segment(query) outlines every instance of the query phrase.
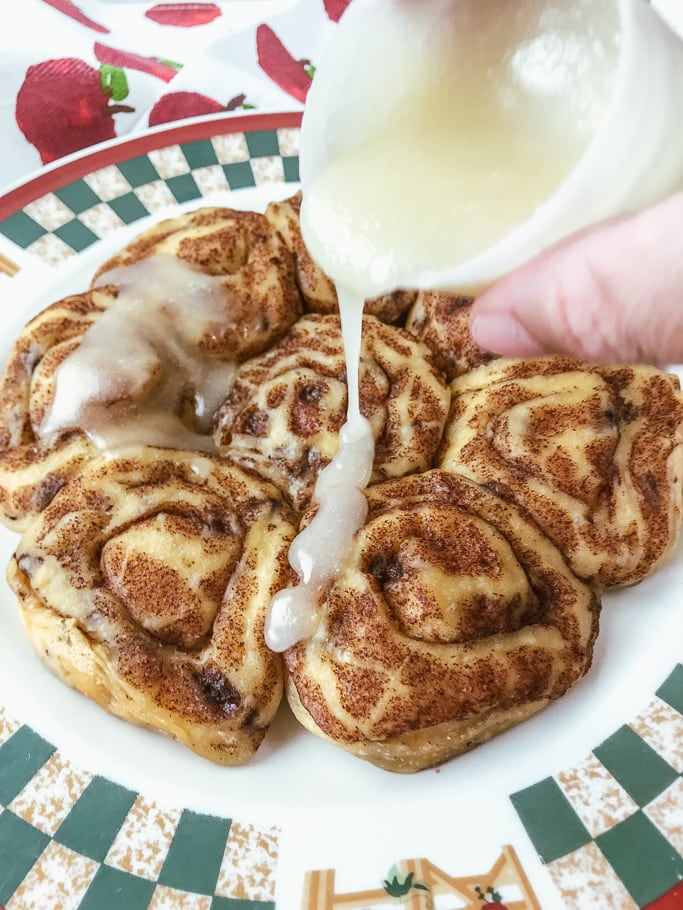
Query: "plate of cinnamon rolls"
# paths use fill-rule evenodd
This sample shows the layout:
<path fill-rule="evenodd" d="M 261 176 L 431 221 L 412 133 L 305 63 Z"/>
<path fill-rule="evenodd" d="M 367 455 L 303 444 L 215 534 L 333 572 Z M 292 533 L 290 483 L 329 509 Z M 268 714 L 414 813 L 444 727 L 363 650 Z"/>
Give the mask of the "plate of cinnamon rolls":
<path fill-rule="evenodd" d="M 303 792 L 306 776 L 326 765 L 362 795 L 431 781 L 457 779 L 460 767 L 504 774 L 505 742 L 553 755 L 553 741 L 591 743 L 586 723 L 608 732 L 638 706 L 638 672 L 650 687 L 676 658 L 681 568 L 678 550 L 683 499 L 683 397 L 677 372 L 636 364 L 594 365 L 566 356 L 508 360 L 477 348 L 468 332 L 469 299 L 407 289 L 365 303 L 359 381 L 361 411 L 371 425 L 376 447 L 365 522 L 321 600 L 316 631 L 281 654 L 267 648 L 265 632 L 272 597 L 298 579 L 287 557 L 293 540 L 316 514 L 315 480 L 336 453 L 346 414 L 347 371 L 335 288 L 307 253 L 299 227 L 300 189 L 280 184 L 275 192 L 237 192 L 185 204 L 121 229 L 71 264 L 66 278 L 15 304 L 0 383 L 0 505 L 6 573 L 2 601 L 4 687 L 11 711 L 29 710 L 31 724 L 75 750 L 89 737 L 78 717 L 155 757 L 153 775 L 175 766 L 194 770 L 193 788 L 244 779 L 272 800 L 285 788 L 291 762 L 294 792 Z M 91 741 L 83 754 L 92 762 L 101 747 Z M 111 755 L 100 766 L 112 774 Z"/>

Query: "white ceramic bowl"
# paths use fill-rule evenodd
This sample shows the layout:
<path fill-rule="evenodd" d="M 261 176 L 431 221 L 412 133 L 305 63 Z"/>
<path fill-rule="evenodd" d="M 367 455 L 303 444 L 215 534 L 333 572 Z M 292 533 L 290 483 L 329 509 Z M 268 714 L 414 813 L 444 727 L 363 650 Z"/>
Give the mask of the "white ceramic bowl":
<path fill-rule="evenodd" d="M 585 6 L 589 12 L 608 2 L 616 4 L 618 52 L 610 97 L 605 99 L 604 113 L 586 148 L 556 190 L 505 235 L 466 260 L 421 269 L 418 274 L 393 273 L 393 287 L 373 288 L 384 291 L 403 286 L 471 293 L 481 289 L 567 235 L 618 215 L 643 208 L 683 187 L 683 120 L 680 115 L 680 100 L 683 96 L 683 41 L 645 0 L 602 0 Z M 494 17 L 496 3 L 486 0 L 356 0 L 348 8 L 317 70 L 304 112 L 300 161 L 305 213 L 307 189 L 331 161 L 373 134 L 388 112 L 397 108 L 410 89 L 418 69 L 401 67 L 400 60 L 410 61 L 419 55 L 435 19 L 448 13 L 448 5 L 488 3 Z M 420 225 L 416 223 L 412 243 L 420 243 Z"/>

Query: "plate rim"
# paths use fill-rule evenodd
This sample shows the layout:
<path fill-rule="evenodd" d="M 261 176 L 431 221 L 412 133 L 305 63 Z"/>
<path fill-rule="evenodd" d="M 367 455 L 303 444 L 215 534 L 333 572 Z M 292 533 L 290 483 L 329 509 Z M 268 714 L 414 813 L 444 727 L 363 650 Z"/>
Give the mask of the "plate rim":
<path fill-rule="evenodd" d="M 244 132 L 249 133 L 265 130 L 299 128 L 303 117 L 303 111 L 241 113 L 237 114 L 226 112 L 177 121 L 149 130 L 142 134 L 128 135 L 93 146 L 59 159 L 9 185 L 0 195 L 0 222 L 6 219 L 47 193 L 53 192 L 99 168 L 103 168 L 170 145 L 201 140 L 221 133 L 220 124 L 229 127 L 223 134 Z"/>

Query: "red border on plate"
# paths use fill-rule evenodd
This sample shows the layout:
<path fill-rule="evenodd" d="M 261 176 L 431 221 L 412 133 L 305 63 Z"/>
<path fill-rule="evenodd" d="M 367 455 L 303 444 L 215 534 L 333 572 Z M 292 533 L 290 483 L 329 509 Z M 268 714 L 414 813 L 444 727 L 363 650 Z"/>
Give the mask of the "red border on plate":
<path fill-rule="evenodd" d="M 645 907 L 644 910 L 681 910 L 683 907 L 683 884 L 678 884 L 659 898 Z"/>
<path fill-rule="evenodd" d="M 86 150 L 43 172 L 16 187 L 0 197 L 0 220 L 7 218 L 47 192 L 54 191 L 93 171 L 169 145 L 209 138 L 221 134 L 300 127 L 303 112 L 299 111 L 213 118 L 208 120 L 175 123 L 166 128 L 132 137 L 101 147 Z"/>

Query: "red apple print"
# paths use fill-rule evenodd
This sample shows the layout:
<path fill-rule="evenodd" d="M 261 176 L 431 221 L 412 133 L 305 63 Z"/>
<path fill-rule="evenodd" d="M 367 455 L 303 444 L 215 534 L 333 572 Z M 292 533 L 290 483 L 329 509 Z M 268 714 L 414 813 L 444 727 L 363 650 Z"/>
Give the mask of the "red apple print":
<path fill-rule="evenodd" d="M 221 9 L 214 3 L 199 3 L 175 3 L 157 4 L 146 11 L 145 16 L 161 25 L 188 28 L 207 24 L 214 20 L 222 15 Z"/>
<path fill-rule="evenodd" d="M 164 123 L 191 117 L 220 112 L 225 109 L 223 105 L 211 98 L 196 92 L 181 91 L 181 92 L 169 93 L 161 97 L 150 110 L 148 123 L 151 127 Z"/>
<path fill-rule="evenodd" d="M 48 5 L 83 25 L 101 33 L 107 33 L 111 30 L 105 26 L 91 19 L 82 12 L 79 7 L 70 0 L 42 0 Z"/>
<path fill-rule="evenodd" d="M 233 98 L 225 105 L 209 97 L 196 92 L 181 91 L 164 95 L 156 102 L 150 111 L 148 122 L 150 126 L 154 126 L 187 118 L 226 111 L 227 112 L 242 109 L 253 109 L 253 105 L 247 102 L 245 94 L 241 94 Z"/>
<path fill-rule="evenodd" d="M 312 68 L 308 60 L 296 60 L 270 26 L 263 24 L 258 27 L 256 35 L 257 51 L 259 64 L 265 73 L 281 88 L 300 102 L 304 103 L 312 81 Z"/>
<path fill-rule="evenodd" d="M 153 76 L 169 83 L 181 67 L 181 64 L 166 60 L 162 60 L 156 57 L 147 57 L 131 52 L 110 47 L 97 41 L 94 45 L 94 54 L 99 62 L 117 67 L 133 69 Z"/>
<path fill-rule="evenodd" d="M 118 102 L 127 96 L 128 88 L 124 73 L 113 67 L 102 67 L 98 70 L 77 58 L 59 58 L 42 62 L 29 68 L 17 96 L 15 112 L 17 124 L 29 142 L 37 148 L 43 163 L 47 163 L 65 155 L 116 136 L 114 113 L 133 112 L 134 108 L 119 104 L 111 104 L 112 100 Z"/>
<path fill-rule="evenodd" d="M 324 6 L 329 18 L 334 22 L 338 22 L 349 4 L 351 0 L 324 0 Z"/>

